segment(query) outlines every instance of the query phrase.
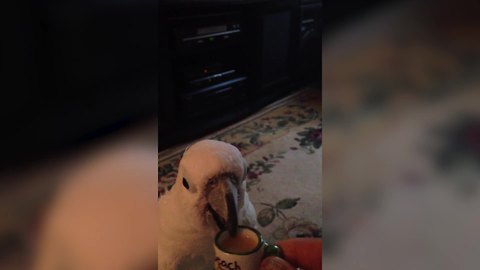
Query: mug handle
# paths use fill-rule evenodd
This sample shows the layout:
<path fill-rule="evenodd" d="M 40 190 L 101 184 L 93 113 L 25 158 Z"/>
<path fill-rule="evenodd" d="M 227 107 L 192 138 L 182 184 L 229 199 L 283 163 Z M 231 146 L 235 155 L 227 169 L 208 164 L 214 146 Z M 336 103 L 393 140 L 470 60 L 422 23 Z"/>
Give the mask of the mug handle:
<path fill-rule="evenodd" d="M 264 254 L 263 258 L 270 256 L 274 256 L 278 257 L 283 258 L 283 252 L 280 246 L 272 244 L 266 243 L 265 244 L 264 250 Z"/>

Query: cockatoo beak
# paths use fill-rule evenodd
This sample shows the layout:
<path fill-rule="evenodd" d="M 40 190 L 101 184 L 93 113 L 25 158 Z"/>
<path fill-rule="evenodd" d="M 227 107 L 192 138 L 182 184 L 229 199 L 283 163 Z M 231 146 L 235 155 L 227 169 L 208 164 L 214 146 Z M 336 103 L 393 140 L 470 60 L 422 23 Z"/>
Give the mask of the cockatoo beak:
<path fill-rule="evenodd" d="M 234 186 L 230 180 L 225 181 L 219 181 L 210 191 L 207 196 L 208 204 L 208 210 L 212 215 L 220 231 L 227 229 L 230 235 L 235 235 L 237 230 L 238 224 L 238 218 L 237 214 L 238 208 L 238 189 Z"/>

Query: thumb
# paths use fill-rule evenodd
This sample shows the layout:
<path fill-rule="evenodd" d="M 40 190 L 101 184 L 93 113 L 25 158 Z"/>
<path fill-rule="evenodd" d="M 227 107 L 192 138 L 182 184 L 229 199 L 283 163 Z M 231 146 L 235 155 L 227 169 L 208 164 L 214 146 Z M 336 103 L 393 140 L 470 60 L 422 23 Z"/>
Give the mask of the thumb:
<path fill-rule="evenodd" d="M 272 256 L 271 256 L 264 258 L 260 266 L 260 270 L 295 270 L 295 268 L 286 261 L 283 259 L 278 257 Z"/>

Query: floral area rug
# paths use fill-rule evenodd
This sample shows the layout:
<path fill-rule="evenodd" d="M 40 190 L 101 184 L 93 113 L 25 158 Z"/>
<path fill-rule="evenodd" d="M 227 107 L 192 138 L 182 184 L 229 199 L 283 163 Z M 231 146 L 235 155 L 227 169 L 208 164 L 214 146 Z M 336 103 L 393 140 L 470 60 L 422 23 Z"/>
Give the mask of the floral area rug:
<path fill-rule="evenodd" d="M 321 200 L 322 150 L 321 92 L 315 89 L 309 88 L 294 94 L 267 107 L 247 119 L 205 138 L 223 141 L 233 144 L 241 151 L 248 163 L 247 189 L 257 212 L 257 220 L 259 224 L 259 229 L 267 241 L 273 242 L 292 237 L 321 237 Z M 181 155 L 187 145 L 182 145 L 159 153 L 159 194 L 160 198 L 174 183 L 178 165 Z"/>

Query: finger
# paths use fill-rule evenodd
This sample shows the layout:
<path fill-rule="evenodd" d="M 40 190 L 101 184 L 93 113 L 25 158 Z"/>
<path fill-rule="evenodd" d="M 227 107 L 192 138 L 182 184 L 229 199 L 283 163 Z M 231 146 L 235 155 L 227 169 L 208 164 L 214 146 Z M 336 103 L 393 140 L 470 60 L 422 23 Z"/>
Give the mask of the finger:
<path fill-rule="evenodd" d="M 269 256 L 262 261 L 260 268 L 260 270 L 295 270 L 295 268 L 286 261 L 284 259 L 277 257 L 273 256 Z"/>
<path fill-rule="evenodd" d="M 277 243 L 282 249 L 284 258 L 289 262 L 295 266 L 309 270 L 322 270 L 322 240 L 317 238 L 293 238 L 287 240 L 281 241 Z"/>

